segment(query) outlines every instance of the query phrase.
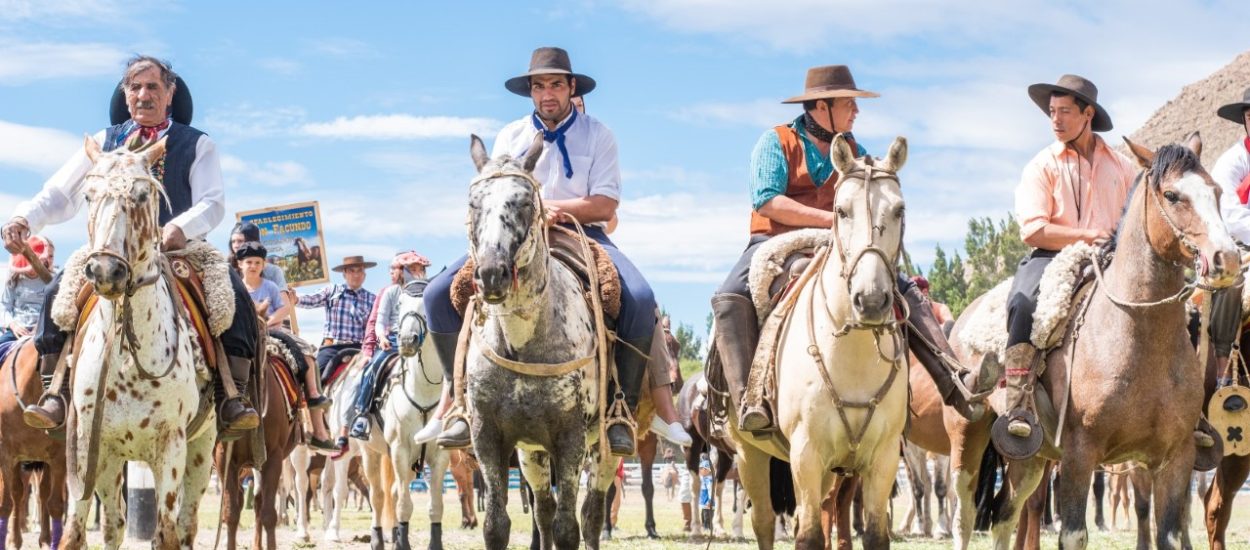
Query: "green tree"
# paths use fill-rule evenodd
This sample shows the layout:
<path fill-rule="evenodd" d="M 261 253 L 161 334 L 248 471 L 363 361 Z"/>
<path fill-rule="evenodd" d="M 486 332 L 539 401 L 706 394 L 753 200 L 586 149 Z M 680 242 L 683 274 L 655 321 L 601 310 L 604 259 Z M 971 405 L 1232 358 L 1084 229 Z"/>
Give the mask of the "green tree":
<path fill-rule="evenodd" d="M 701 338 L 695 335 L 692 326 L 681 322 L 673 333 L 679 345 L 679 360 L 702 360 L 702 347 L 703 343 Z"/>
<path fill-rule="evenodd" d="M 1009 214 L 1007 219 L 996 221 L 988 217 L 970 219 L 964 247 L 964 259 L 957 251 L 951 259 L 939 245 L 936 251 L 935 260 L 928 274 L 933 298 L 948 305 L 954 315 L 958 316 L 967 305 L 1002 281 L 1014 275 L 1020 261 L 1028 252 L 1030 247 L 1021 241 L 1019 223 Z"/>

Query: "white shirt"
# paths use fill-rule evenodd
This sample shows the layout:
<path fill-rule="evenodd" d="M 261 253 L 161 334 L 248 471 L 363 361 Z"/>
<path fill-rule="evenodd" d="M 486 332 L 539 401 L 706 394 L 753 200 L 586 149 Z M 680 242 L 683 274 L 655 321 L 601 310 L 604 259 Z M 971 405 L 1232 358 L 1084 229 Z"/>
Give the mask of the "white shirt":
<path fill-rule="evenodd" d="M 556 200 L 582 198 L 597 195 L 619 200 L 621 179 L 616 141 L 611 130 L 589 115 L 578 113 L 577 118 L 565 134 L 565 144 L 573 172 L 572 177 L 566 177 L 563 158 L 555 142 L 543 142 L 544 149 L 534 170 L 533 176 L 543 185 L 543 198 Z M 522 118 L 506 125 L 499 133 L 494 143 L 492 157 L 508 154 L 515 158 L 522 158 L 538 133 L 529 114 Z"/>
<path fill-rule="evenodd" d="M 1220 156 L 1209 174 L 1222 190 L 1220 201 L 1221 211 L 1230 234 L 1237 241 L 1244 244 L 1250 244 L 1250 206 L 1241 204 L 1237 192 L 1238 185 L 1250 172 L 1250 154 L 1240 139 Z"/>
<path fill-rule="evenodd" d="M 196 155 L 191 167 L 189 181 L 192 197 L 192 206 L 185 212 L 175 217 L 169 222 L 179 227 L 188 239 L 204 237 L 221 222 L 224 216 L 224 186 L 221 173 L 220 159 L 213 140 L 206 135 L 201 135 L 196 146 Z M 79 149 L 59 170 L 46 181 L 43 188 L 35 197 L 18 205 L 13 215 L 27 219 L 32 234 L 40 232 L 45 226 L 58 224 L 72 219 L 85 203 L 84 178 L 93 165 L 83 149 Z M 98 143 L 104 143 L 106 131 L 101 131 L 92 137 Z M 167 130 L 162 130 L 158 136 L 163 136 Z"/>

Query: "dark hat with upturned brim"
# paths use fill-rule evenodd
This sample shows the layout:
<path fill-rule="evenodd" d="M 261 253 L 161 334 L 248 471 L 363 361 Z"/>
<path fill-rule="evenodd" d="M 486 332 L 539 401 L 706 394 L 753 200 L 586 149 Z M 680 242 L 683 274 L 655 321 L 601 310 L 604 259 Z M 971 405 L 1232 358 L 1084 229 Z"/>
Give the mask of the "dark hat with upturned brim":
<path fill-rule="evenodd" d="M 848 66 L 844 65 L 831 65 L 810 68 L 807 72 L 804 92 L 781 102 L 787 104 L 800 103 L 811 100 L 851 97 L 875 98 L 881 96 L 877 92 L 858 89 Z"/>
<path fill-rule="evenodd" d="M 1111 119 L 1105 109 L 1097 102 L 1098 92 L 1097 87 L 1086 78 L 1076 75 L 1067 74 L 1060 77 L 1057 83 L 1053 84 L 1042 83 L 1034 84 L 1028 87 L 1028 93 L 1030 97 L 1043 113 L 1050 117 L 1049 103 L 1051 94 L 1057 92 L 1078 97 L 1094 107 L 1095 114 L 1091 124 L 1091 129 L 1096 132 L 1103 132 L 1110 131 L 1113 127 Z"/>
<path fill-rule="evenodd" d="M 171 105 L 171 117 L 174 122 L 185 125 L 191 125 L 193 113 L 193 102 L 189 89 L 180 75 L 176 80 L 174 96 Z M 109 113 L 111 125 L 117 125 L 127 121 L 131 118 L 122 87 L 122 82 L 115 86 L 111 100 Z"/>
<path fill-rule="evenodd" d="M 252 257 L 259 258 L 266 261 L 268 255 L 268 251 L 261 243 L 253 241 L 244 242 L 243 246 L 236 250 L 234 256 L 237 261 L 241 261 L 247 258 Z"/>
<path fill-rule="evenodd" d="M 376 266 L 377 262 L 369 262 L 364 260 L 363 256 L 346 256 L 341 264 L 332 268 L 332 271 L 337 272 L 344 272 L 347 268 L 359 266 L 368 269 Z"/>
<path fill-rule="evenodd" d="M 529 80 L 531 76 L 539 75 L 562 74 L 569 75 L 576 79 L 576 85 L 573 96 L 583 96 L 594 90 L 596 83 L 594 79 L 586 75 L 573 72 L 568 53 L 564 49 L 556 47 L 541 47 L 533 51 L 528 72 L 524 74 L 508 79 L 505 83 L 506 89 L 518 95 L 526 97 L 531 97 Z"/>
<path fill-rule="evenodd" d="M 1220 107 L 1217 111 L 1217 115 L 1222 118 L 1241 125 L 1245 124 L 1244 112 L 1250 108 L 1250 88 L 1247 88 L 1243 93 L 1242 101 L 1227 104 Z"/>

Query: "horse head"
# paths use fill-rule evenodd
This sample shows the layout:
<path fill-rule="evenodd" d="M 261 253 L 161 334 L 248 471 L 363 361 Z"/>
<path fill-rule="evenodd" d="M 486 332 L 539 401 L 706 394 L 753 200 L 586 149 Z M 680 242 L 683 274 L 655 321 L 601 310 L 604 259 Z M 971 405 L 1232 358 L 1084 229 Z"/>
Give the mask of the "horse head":
<path fill-rule="evenodd" d="M 540 184 L 533 178 L 532 171 L 542 151 L 542 135 L 538 134 L 525 157 L 517 160 L 507 155 L 490 159 L 481 140 L 475 134 L 471 139 L 471 155 L 478 172 L 470 186 L 469 237 L 471 255 L 475 263 L 475 282 L 484 300 L 492 304 L 500 304 L 518 283 L 518 273 L 541 255 L 545 255 L 545 212 L 542 204 Z"/>
<path fill-rule="evenodd" d="M 1225 287 L 1233 284 L 1240 269 L 1240 260 L 1237 248 L 1223 221 L 1219 207 L 1220 188 L 1200 164 L 1202 141 L 1196 131 L 1187 138 L 1184 145 L 1171 144 L 1152 151 L 1125 138 L 1126 143 L 1144 170 L 1139 184 L 1145 183 L 1146 233 L 1148 241 L 1158 257 L 1176 264 L 1194 266 L 1195 272 L 1212 286 Z"/>
<path fill-rule="evenodd" d="M 907 141 L 901 137 L 896 138 L 884 159 L 856 158 L 847 141 L 839 134 L 831 144 L 831 158 L 840 176 L 834 192 L 834 220 L 830 242 L 849 298 L 851 323 L 863 326 L 878 326 L 891 323 L 894 319 L 893 300 L 898 261 L 904 232 L 904 205 L 897 173 L 905 163 L 907 155 Z"/>
<path fill-rule="evenodd" d="M 86 138 L 85 151 L 93 165 L 85 177 L 85 197 L 89 204 L 88 231 L 90 252 L 85 267 L 85 278 L 94 285 L 96 294 L 108 299 L 131 294 L 139 287 L 156 280 L 160 273 L 158 261 L 161 230 L 159 222 L 159 208 L 164 197 L 161 185 L 152 175 L 150 168 L 163 158 L 165 147 L 164 138 L 136 152 L 120 149 L 105 154 L 93 139 Z"/>
<path fill-rule="evenodd" d="M 408 358 L 416 356 L 424 342 L 428 333 L 428 329 L 423 302 L 423 292 L 426 285 L 426 281 L 415 281 L 409 283 L 402 288 L 399 297 L 398 350 L 401 356 Z"/>

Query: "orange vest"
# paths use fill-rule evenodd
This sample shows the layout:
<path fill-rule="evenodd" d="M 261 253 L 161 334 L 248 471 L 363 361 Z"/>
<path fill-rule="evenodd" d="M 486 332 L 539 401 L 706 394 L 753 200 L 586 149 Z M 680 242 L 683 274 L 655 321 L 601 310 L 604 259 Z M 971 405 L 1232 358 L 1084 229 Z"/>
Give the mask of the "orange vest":
<path fill-rule="evenodd" d="M 830 179 L 817 188 L 813 180 L 806 164 L 802 141 L 795 129 L 787 125 L 780 125 L 775 128 L 788 168 L 787 172 L 788 180 L 785 196 L 805 206 L 827 211 L 832 211 L 835 192 L 835 185 L 838 175 L 836 170 L 830 175 Z M 751 214 L 750 231 L 751 235 L 761 235 L 776 236 L 799 228 L 783 224 L 768 218 L 753 210 Z M 853 142 L 849 144 L 854 151 L 858 147 Z"/>

